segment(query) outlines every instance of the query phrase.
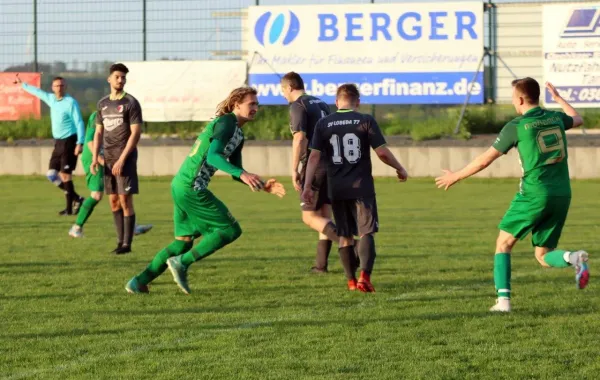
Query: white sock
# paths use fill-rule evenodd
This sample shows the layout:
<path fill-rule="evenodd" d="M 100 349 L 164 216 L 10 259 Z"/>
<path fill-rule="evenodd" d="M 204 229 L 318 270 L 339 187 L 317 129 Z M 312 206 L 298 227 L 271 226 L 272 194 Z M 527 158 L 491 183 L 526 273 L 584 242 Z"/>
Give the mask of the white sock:
<path fill-rule="evenodd" d="M 571 253 L 573 252 L 567 251 L 566 251 L 563 256 L 563 258 L 565 261 L 566 262 L 570 264 L 570 265 L 574 265 L 572 261 L 571 260 Z"/>

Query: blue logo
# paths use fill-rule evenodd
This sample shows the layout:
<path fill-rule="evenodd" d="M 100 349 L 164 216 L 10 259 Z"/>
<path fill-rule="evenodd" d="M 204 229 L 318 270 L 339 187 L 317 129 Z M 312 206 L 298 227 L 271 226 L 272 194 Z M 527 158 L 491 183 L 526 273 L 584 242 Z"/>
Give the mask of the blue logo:
<path fill-rule="evenodd" d="M 583 8 L 573 10 L 569 19 L 561 35 L 562 38 L 571 38 L 594 37 L 600 37 L 600 9 L 596 8 Z"/>
<path fill-rule="evenodd" d="M 257 40 L 264 47 L 266 43 L 272 45 L 279 41 L 282 35 L 284 36 L 281 44 L 285 46 L 289 44 L 298 36 L 300 28 L 299 20 L 295 13 L 290 11 L 289 14 L 289 21 L 287 26 L 287 30 L 283 30 L 286 28 L 286 17 L 282 12 L 275 16 L 269 30 L 267 27 L 273 13 L 269 11 L 260 16 L 255 24 L 254 33 Z"/>

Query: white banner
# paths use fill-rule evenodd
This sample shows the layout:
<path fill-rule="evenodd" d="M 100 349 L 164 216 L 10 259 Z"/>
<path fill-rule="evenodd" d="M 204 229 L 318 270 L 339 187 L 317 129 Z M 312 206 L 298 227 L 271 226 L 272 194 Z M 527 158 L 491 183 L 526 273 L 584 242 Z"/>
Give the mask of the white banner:
<path fill-rule="evenodd" d="M 392 104 L 463 103 L 467 94 L 468 85 L 475 76 L 478 64 L 483 54 L 483 5 L 474 1 L 440 2 L 391 4 L 360 4 L 296 6 L 270 6 L 248 7 L 248 52 L 252 58 L 249 76 L 250 84 L 257 88 L 261 104 L 284 104 L 279 83 L 279 75 L 294 71 L 302 75 L 308 92 L 331 103 L 337 86 L 342 83 L 356 83 L 361 91 L 362 102 L 376 104 Z M 471 92 L 471 103 L 483 103 L 483 89 L 482 64 Z"/>
<path fill-rule="evenodd" d="M 543 34 L 544 80 L 553 83 L 564 98 L 574 106 L 585 107 L 600 107 L 600 3 L 593 4 L 576 4 L 544 5 L 543 12 Z M 558 107 L 547 91 L 544 91 L 544 102 L 547 107 Z"/>
<path fill-rule="evenodd" d="M 142 108 L 144 121 L 153 122 L 178 121 L 207 121 L 214 117 L 217 104 L 226 98 L 230 91 L 243 85 L 246 80 L 246 61 L 145 61 L 143 62 L 123 62 L 130 69 L 127 78 L 126 91 L 138 99 Z"/>

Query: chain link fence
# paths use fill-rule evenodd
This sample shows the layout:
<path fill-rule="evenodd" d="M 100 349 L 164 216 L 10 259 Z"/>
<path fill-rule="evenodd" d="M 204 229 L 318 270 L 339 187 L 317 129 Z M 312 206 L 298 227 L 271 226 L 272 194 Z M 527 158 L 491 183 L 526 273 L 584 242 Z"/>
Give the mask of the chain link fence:
<path fill-rule="evenodd" d="M 117 61 L 160 60 L 214 60 L 245 59 L 244 43 L 247 34 L 244 29 L 247 7 L 257 5 L 322 5 L 322 0 L 105 0 L 0 0 L 0 71 L 35 71 L 43 73 L 42 85 L 47 86 L 52 76 L 59 75 L 69 78 L 71 91 L 83 104 L 95 102 L 100 93 L 108 90 L 104 79 L 109 65 Z M 495 59 L 485 59 L 487 98 L 495 98 L 496 88 L 494 72 Z M 486 12 L 484 19 L 485 47 L 493 47 L 493 38 L 496 32 L 490 12 Z M 499 6 L 514 6 L 558 2 L 584 3 L 586 1 L 554 1 L 498 0 L 493 3 Z M 395 3 L 399 0 L 327 0 L 328 4 Z"/>

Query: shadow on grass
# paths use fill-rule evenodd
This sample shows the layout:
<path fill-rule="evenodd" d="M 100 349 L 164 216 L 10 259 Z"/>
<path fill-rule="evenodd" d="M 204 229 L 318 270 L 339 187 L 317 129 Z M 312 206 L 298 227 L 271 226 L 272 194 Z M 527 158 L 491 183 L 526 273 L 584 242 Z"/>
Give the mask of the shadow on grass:
<path fill-rule="evenodd" d="M 88 329 L 78 329 L 63 331 L 52 331 L 36 333 L 10 334 L 6 334 L 0 335 L 1 338 L 20 339 L 52 338 L 73 337 L 92 336 L 117 335 L 132 331 L 137 329 L 122 328 L 118 329 L 114 329 L 95 331 L 91 331 Z"/>
<path fill-rule="evenodd" d="M 69 262 L 22 262 L 20 263 L 3 263 L 2 266 L 4 268 L 20 268 L 41 267 L 60 267 L 69 266 L 73 264 Z"/>

